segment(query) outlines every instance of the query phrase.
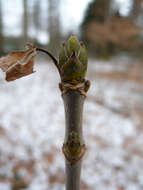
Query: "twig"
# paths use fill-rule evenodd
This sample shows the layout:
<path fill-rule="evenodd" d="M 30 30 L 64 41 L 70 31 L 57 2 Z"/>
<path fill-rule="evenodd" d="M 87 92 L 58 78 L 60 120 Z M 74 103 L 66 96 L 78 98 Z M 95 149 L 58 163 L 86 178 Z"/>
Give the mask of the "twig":
<path fill-rule="evenodd" d="M 74 156 L 70 155 L 66 159 L 65 165 L 66 167 L 66 190 L 80 190 L 80 181 L 81 169 L 81 165 L 82 159 L 81 159 L 85 152 L 85 146 L 83 142 L 82 131 L 82 118 L 84 99 L 85 101 L 85 96 L 81 95 L 80 92 L 74 91 L 69 91 L 69 92 L 64 94 L 63 97 L 64 104 L 65 110 L 66 125 L 65 138 L 65 145 L 67 142 L 67 146 L 69 145 L 70 147 L 70 143 L 73 143 L 73 146 L 77 147 L 81 153 Z M 69 142 L 69 135 L 73 133 L 73 130 L 75 134 L 78 134 L 78 139 L 74 141 L 74 137 L 73 139 L 73 142 Z M 62 151 L 65 155 L 66 158 L 66 149 Z"/>
<path fill-rule="evenodd" d="M 40 48 L 36 48 L 37 51 L 40 51 L 45 53 L 49 55 L 49 56 L 53 61 L 59 72 L 60 75 L 60 72 L 61 74 L 60 69 L 57 59 L 48 51 L 44 49 Z"/>

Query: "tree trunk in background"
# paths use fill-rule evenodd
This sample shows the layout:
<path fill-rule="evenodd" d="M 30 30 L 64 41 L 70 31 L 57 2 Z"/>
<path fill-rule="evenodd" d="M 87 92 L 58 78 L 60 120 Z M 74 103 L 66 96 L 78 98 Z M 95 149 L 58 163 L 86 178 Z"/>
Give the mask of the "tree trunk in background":
<path fill-rule="evenodd" d="M 41 13 L 40 5 L 40 1 L 38 0 L 36 2 L 35 0 L 33 15 L 34 28 L 36 32 L 35 41 L 35 43 L 37 43 L 37 39 L 36 38 L 38 34 L 40 28 L 41 29 L 40 12 Z"/>
<path fill-rule="evenodd" d="M 28 1 L 27 0 L 23 0 L 23 6 L 24 10 L 23 17 L 23 39 L 24 45 L 27 41 L 28 35 L 28 2 L 27 4 Z"/>
<path fill-rule="evenodd" d="M 105 1 L 106 5 L 106 10 L 107 10 L 105 14 L 105 20 L 107 20 L 111 15 L 112 9 L 111 11 L 112 0 L 110 0 L 106 1 L 108 0 Z"/>
<path fill-rule="evenodd" d="M 141 0 L 133 0 L 133 3 L 130 15 L 130 18 L 134 20 L 135 21 L 136 21 L 141 12 L 142 8 L 141 10 L 141 5 L 143 1 Z"/>
<path fill-rule="evenodd" d="M 4 49 L 3 46 L 4 45 L 3 40 L 3 28 L 2 17 L 3 19 L 2 14 L 2 3 L 0 0 L 0 55 L 3 54 Z"/>
<path fill-rule="evenodd" d="M 81 25 L 82 30 L 84 30 L 86 26 L 87 25 L 91 22 L 94 21 L 98 22 L 103 23 L 108 19 L 111 14 L 112 0 L 95 0 L 90 2 L 88 6 L 86 11 L 85 14 L 83 21 Z"/>
<path fill-rule="evenodd" d="M 112 13 L 112 4 L 113 0 L 94 0 L 90 2 L 86 10 L 85 15 L 83 19 L 83 21 L 81 25 L 81 38 L 84 42 L 88 44 L 88 49 L 89 47 L 90 46 L 88 42 L 89 42 L 88 40 L 87 33 L 88 27 L 91 22 L 96 22 L 103 23 L 107 21 L 110 17 Z M 91 49 L 95 49 L 92 47 L 91 45 Z"/>
<path fill-rule="evenodd" d="M 49 0 L 49 9 L 48 14 L 49 12 L 48 23 L 48 29 L 50 42 L 49 46 L 50 44 L 50 49 L 54 54 L 56 50 L 57 52 L 57 47 L 59 47 L 60 43 L 60 21 L 59 14 L 60 0 Z"/>

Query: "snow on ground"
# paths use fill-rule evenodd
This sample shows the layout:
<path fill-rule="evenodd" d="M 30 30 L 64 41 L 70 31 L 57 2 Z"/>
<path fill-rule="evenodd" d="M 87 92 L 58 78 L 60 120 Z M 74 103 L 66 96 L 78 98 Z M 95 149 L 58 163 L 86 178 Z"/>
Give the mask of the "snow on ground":
<path fill-rule="evenodd" d="M 45 190 L 49 189 L 56 190 L 64 190 L 65 177 L 64 174 L 64 157 L 61 151 L 61 147 L 64 139 L 64 111 L 62 99 L 58 87 L 59 77 L 57 72 L 52 64 L 43 60 L 36 64 L 36 73 L 13 82 L 8 83 L 4 81 L 4 74 L 0 72 L 0 190 L 14 190 L 18 189 L 33 190 Z M 83 161 L 82 178 L 82 190 L 143 190 L 143 130 L 142 126 L 143 122 L 143 107 L 142 98 L 143 90 L 142 86 L 143 84 L 142 80 L 137 80 L 129 71 L 133 72 L 129 69 L 131 64 L 129 60 L 124 58 L 115 60 L 115 57 L 111 62 L 91 60 L 89 64 L 88 77 L 91 81 L 91 87 L 88 93 L 84 108 L 84 119 L 83 124 L 85 141 L 88 149 Z"/>

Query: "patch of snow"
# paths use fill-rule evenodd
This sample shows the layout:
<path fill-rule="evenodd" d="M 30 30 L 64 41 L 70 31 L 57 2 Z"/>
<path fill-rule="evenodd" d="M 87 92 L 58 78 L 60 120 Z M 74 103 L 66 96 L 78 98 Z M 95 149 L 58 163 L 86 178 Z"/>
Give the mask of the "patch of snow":
<path fill-rule="evenodd" d="M 13 169 L 18 161 L 27 162 L 31 159 L 34 160 L 34 171 L 30 182 L 26 190 L 45 190 L 49 189 L 56 190 L 63 190 L 64 186 L 63 182 L 59 182 L 56 176 L 51 183 L 49 177 L 59 175 L 64 178 L 63 174 L 59 174 L 59 171 L 64 171 L 64 158 L 61 149 L 64 138 L 65 127 L 63 102 L 58 87 L 59 77 L 56 70 L 51 63 L 46 63 L 43 61 L 36 65 L 36 73 L 10 83 L 5 82 L 0 74 L 0 125 L 4 130 L 4 134 L 0 134 L 0 164 L 3 163 L 3 165 L 0 169 L 0 176 L 5 175 L 9 177 L 13 176 Z M 95 76 L 92 80 L 92 85 L 88 93 L 84 108 L 83 126 L 85 141 L 87 145 L 87 152 L 83 160 L 82 179 L 87 186 L 92 189 L 96 188 L 102 190 L 115 190 L 118 186 L 122 186 L 126 189 L 132 190 L 141 189 L 143 172 L 142 174 L 143 163 L 142 158 L 142 148 L 143 138 L 142 133 L 137 131 L 137 127 L 141 122 L 133 109 L 135 105 L 139 105 L 142 100 L 142 91 L 137 84 L 128 81 L 117 81 L 106 79 L 100 79 Z M 94 72 L 101 69 L 107 71 L 112 70 L 110 62 L 103 63 L 99 62 L 94 65 L 89 67 L 89 79 L 90 77 L 90 71 Z M 0 185 L 0 189 L 5 190 L 10 190 L 10 186 L 3 182 Z M 136 140 L 126 145 L 125 141 L 130 137 Z M 126 66 L 119 64 L 116 69 L 116 65 L 113 69 L 120 70 Z M 25 170 L 20 170 L 20 176 L 25 175 Z M 43 157 L 46 153 L 50 154 L 51 158 Z M 124 116 L 124 110 L 130 113 L 128 116 Z M 10 156 L 14 157 L 9 161 Z"/>

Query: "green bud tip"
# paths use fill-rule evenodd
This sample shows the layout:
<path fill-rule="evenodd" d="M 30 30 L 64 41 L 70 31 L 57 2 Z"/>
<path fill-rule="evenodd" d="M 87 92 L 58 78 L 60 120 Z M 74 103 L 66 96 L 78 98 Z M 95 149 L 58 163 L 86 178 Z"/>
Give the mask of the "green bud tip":
<path fill-rule="evenodd" d="M 84 78 L 86 74 L 88 61 L 86 51 L 85 45 L 81 42 L 78 41 L 76 37 L 72 36 L 68 39 L 67 43 L 62 44 L 60 48 L 59 57 L 59 66 L 61 71 L 61 75 L 62 81 L 68 81 L 72 82 L 72 80 L 80 81 L 84 80 Z"/>

